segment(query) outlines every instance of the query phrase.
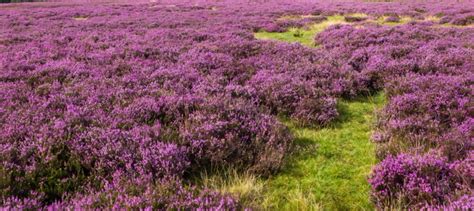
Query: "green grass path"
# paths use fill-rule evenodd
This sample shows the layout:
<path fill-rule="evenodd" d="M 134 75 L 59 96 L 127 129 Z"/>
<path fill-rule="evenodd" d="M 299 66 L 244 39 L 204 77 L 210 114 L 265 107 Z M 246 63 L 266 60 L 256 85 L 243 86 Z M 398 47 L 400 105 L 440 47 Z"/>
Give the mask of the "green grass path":
<path fill-rule="evenodd" d="M 295 143 L 296 147 L 291 154 L 287 163 L 277 175 L 260 183 L 253 181 L 253 183 L 237 183 L 237 186 L 247 184 L 246 188 L 261 191 L 263 196 L 254 202 L 262 202 L 253 205 L 268 210 L 374 210 L 369 198 L 369 186 L 367 180 L 372 166 L 376 164 L 375 153 L 375 146 L 370 140 L 370 135 L 375 118 L 374 111 L 383 107 L 385 100 L 383 93 L 350 101 L 340 100 L 338 107 L 340 118 L 331 126 L 318 129 L 312 128 L 302 128 L 290 121 L 285 121 L 295 136 Z M 255 38 L 265 40 L 274 40 L 292 43 L 297 42 L 308 47 L 317 47 L 313 40 L 316 35 L 332 25 L 339 24 L 348 24 L 342 15 L 328 16 L 326 21 L 301 28 L 291 28 L 284 32 L 280 33 L 260 31 L 254 34 Z M 403 16 L 400 22 L 396 23 L 385 22 L 385 17 L 373 18 L 366 21 L 382 25 L 393 26 L 405 24 L 413 20 L 409 17 Z M 438 22 L 439 18 L 428 16 L 424 20 Z M 357 13 L 350 16 L 366 17 L 365 14 Z M 284 18 L 304 18 L 300 17 L 281 17 Z M 448 27 L 449 25 L 444 24 L 439 27 Z M 264 186 L 263 188 L 255 184 Z"/>
<path fill-rule="evenodd" d="M 385 98 L 382 92 L 376 95 L 349 101 L 341 100 L 338 106 L 340 117 L 333 125 L 321 129 L 301 128 L 288 121 L 286 122 L 295 135 L 295 151 L 289 158 L 288 164 L 276 175 L 265 182 L 263 206 L 268 208 L 282 210 L 373 210 L 369 197 L 369 186 L 367 180 L 371 168 L 376 162 L 374 151 L 376 147 L 369 140 L 374 119 L 374 111 L 383 106 Z"/>
<path fill-rule="evenodd" d="M 297 42 L 308 47 L 315 47 L 314 39 L 316 34 L 322 32 L 327 28 L 332 25 L 339 24 L 345 24 L 344 16 L 338 15 L 328 16 L 328 20 L 324 21 L 320 23 L 310 25 L 306 29 L 300 28 L 291 28 L 284 32 L 279 33 L 277 32 L 269 32 L 261 31 L 254 34 L 257 39 L 268 40 L 275 40 L 292 43 Z"/>

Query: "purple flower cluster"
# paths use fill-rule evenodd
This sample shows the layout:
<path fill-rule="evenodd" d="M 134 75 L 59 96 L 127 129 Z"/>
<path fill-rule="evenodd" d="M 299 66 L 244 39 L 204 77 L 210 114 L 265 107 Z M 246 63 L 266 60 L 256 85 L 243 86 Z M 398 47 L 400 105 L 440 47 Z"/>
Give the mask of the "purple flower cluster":
<path fill-rule="evenodd" d="M 387 22 L 391 22 L 396 23 L 400 22 L 400 17 L 398 16 L 390 16 L 384 19 L 386 20 L 383 21 Z"/>
<path fill-rule="evenodd" d="M 451 15 L 445 15 L 440 18 L 439 23 L 444 24 L 451 24 L 460 26 L 464 26 L 474 24 L 474 12 L 469 10 L 462 10 L 458 12 L 451 13 Z M 441 12 L 437 14 L 439 15 L 443 15 L 445 13 Z"/>
<path fill-rule="evenodd" d="M 473 81 L 472 74 L 467 74 L 456 76 L 449 76 L 443 75 L 429 76 L 411 75 L 411 74 L 387 84 L 386 89 L 391 102 L 381 111 L 385 114 L 380 117 L 378 122 L 380 129 L 377 141 L 378 143 L 387 147 L 380 153 L 397 153 L 397 149 L 392 149 L 392 144 L 401 141 L 410 147 L 412 151 L 422 151 L 433 146 L 440 147 L 454 147 L 458 145 L 459 149 L 454 148 L 445 152 L 446 155 L 463 157 L 472 144 L 470 138 L 467 136 L 472 126 L 473 118 L 469 116 L 472 111 L 471 101 L 473 97 L 472 86 Z"/>
<path fill-rule="evenodd" d="M 458 200 L 450 202 L 449 205 L 441 206 L 426 206 L 421 209 L 426 210 L 468 210 L 472 209 L 473 206 L 474 208 L 474 196 L 473 196 L 466 195 L 461 197 Z"/>
<path fill-rule="evenodd" d="M 420 204 L 430 203 L 431 204 L 438 204 L 449 200 L 448 196 L 456 190 L 461 178 L 457 178 L 445 160 L 429 155 L 422 156 L 418 155 L 414 156 L 402 153 L 395 157 L 390 156 L 385 159 L 378 165 L 374 169 L 373 175 L 369 181 L 372 186 L 373 194 L 377 197 L 376 205 L 379 207 L 389 207 L 399 203 L 405 206 L 414 207 Z"/>
<path fill-rule="evenodd" d="M 154 210 L 159 209 L 188 209 L 223 210 L 235 210 L 240 208 L 233 198 L 228 196 L 223 196 L 215 192 L 208 190 L 202 190 L 196 191 L 195 187 L 186 187 L 176 180 L 158 180 L 156 185 L 150 186 L 150 181 L 145 181 L 141 178 L 137 179 L 130 178 L 124 179 L 118 172 L 113 175 L 115 179 L 108 181 L 100 191 L 96 190 L 89 190 L 84 194 L 78 194 L 66 196 L 66 200 L 54 202 L 45 206 L 37 199 L 39 194 L 33 194 L 28 198 L 9 197 L 3 201 L 3 208 L 8 209 L 46 209 L 51 210 L 74 209 L 121 209 L 125 208 L 134 209 Z"/>
<path fill-rule="evenodd" d="M 387 83 L 409 73 L 415 73 L 423 75 L 430 74 L 461 74 L 473 69 L 472 61 L 474 52 L 468 43 L 472 42 L 472 28 L 461 29 L 443 28 L 436 27 L 429 23 L 412 23 L 398 27 L 368 26 L 363 28 L 347 25 L 336 25 L 323 32 L 316 37 L 316 41 L 322 44 L 332 58 L 333 62 L 338 64 L 350 82 L 350 87 L 345 90 L 349 96 L 361 93 L 368 93 L 383 89 Z"/>

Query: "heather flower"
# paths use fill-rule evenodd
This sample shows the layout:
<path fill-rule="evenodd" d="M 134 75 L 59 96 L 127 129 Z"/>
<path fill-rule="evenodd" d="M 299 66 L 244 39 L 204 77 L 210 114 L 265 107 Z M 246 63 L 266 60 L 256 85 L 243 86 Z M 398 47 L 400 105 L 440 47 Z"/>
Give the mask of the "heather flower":
<path fill-rule="evenodd" d="M 259 113 L 258 109 L 254 108 L 248 101 L 236 99 L 227 99 L 222 98 L 217 98 L 209 99 L 208 104 L 198 111 L 192 114 L 188 120 L 186 120 L 187 124 L 180 130 L 192 154 L 192 168 L 199 170 L 207 168 L 216 168 L 228 166 L 232 166 L 239 169 L 250 169 L 257 172 L 264 173 L 273 172 L 280 166 L 291 142 L 291 137 L 288 130 L 282 125 L 274 123 L 275 119 L 267 115 Z"/>
<path fill-rule="evenodd" d="M 391 16 L 387 17 L 384 21 L 387 22 L 394 22 L 395 23 L 400 22 L 400 18 L 397 16 Z"/>
<path fill-rule="evenodd" d="M 381 208 L 386 207 L 395 207 L 400 201 L 402 206 L 413 207 L 420 207 L 425 204 L 438 205 L 442 204 L 448 200 L 451 194 L 455 192 L 457 188 L 457 184 L 461 181 L 444 159 L 431 155 L 416 155 L 400 154 L 395 157 L 387 157 L 373 169 L 372 177 L 368 180 L 372 188 L 372 197 L 377 206 Z"/>

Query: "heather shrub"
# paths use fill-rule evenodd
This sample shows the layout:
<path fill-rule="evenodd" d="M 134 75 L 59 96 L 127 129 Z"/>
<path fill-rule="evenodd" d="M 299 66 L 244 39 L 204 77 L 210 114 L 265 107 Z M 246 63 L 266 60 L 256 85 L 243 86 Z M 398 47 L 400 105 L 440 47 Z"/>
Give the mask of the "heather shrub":
<path fill-rule="evenodd" d="M 329 19 L 325 16 L 319 15 L 311 17 L 303 18 L 309 22 L 314 23 L 320 23 L 325 21 Z"/>
<path fill-rule="evenodd" d="M 399 77 L 409 73 L 432 74 L 447 74 L 458 75 L 469 70 L 472 65 L 473 52 L 468 43 L 470 42 L 469 31 L 442 29 L 433 30 L 430 24 L 412 23 L 397 27 L 389 27 L 385 26 L 360 28 L 348 25 L 338 25 L 330 27 L 316 37 L 316 42 L 321 44 L 325 50 L 329 51 L 333 58 L 331 62 L 343 70 L 344 77 L 352 83 L 345 92 L 350 96 L 384 89 L 385 84 Z M 447 36 L 452 37 L 447 40 Z"/>
<path fill-rule="evenodd" d="M 285 31 L 290 28 L 301 28 L 308 24 L 312 22 L 315 22 L 322 21 L 322 20 L 315 18 L 316 19 L 310 18 L 302 18 L 298 19 L 285 19 L 279 20 L 275 23 L 277 24 L 279 28 L 285 29 Z"/>
<path fill-rule="evenodd" d="M 390 16 L 384 19 L 386 20 L 383 21 L 387 22 L 391 22 L 396 23 L 400 22 L 400 17 L 396 16 Z"/>
<path fill-rule="evenodd" d="M 335 104 L 335 97 L 341 95 L 348 82 L 341 78 L 342 73 L 336 69 L 333 65 L 321 62 L 328 58 L 310 49 L 307 49 L 299 45 L 279 44 L 262 46 L 261 55 L 249 58 L 245 61 L 247 65 L 256 70 L 245 82 L 246 86 L 254 90 L 260 106 L 268 110 L 273 114 L 280 114 L 290 116 L 298 120 L 303 124 L 308 125 L 325 125 L 334 119 L 337 115 Z"/>
<path fill-rule="evenodd" d="M 446 24 L 452 21 L 452 17 L 448 16 L 444 16 L 440 18 L 439 23 L 442 24 Z"/>
<path fill-rule="evenodd" d="M 472 84 L 472 77 L 470 73 L 466 73 L 463 75 L 454 76 L 450 75 L 431 75 L 409 74 L 404 77 L 399 77 L 386 84 L 385 91 L 388 98 L 391 98 L 404 95 L 405 94 L 411 94 L 419 92 L 440 92 L 444 90 L 448 90 L 450 92 L 456 92 L 456 95 L 460 96 L 469 96 L 471 93 L 469 89 Z"/>
<path fill-rule="evenodd" d="M 113 172 L 119 170 L 125 172 L 151 175 L 155 178 L 160 178 L 166 176 L 181 176 L 189 164 L 185 149 L 174 144 L 169 144 L 163 143 L 153 137 L 159 134 L 154 134 L 153 128 L 144 126 L 132 129 L 131 131 L 122 131 L 114 129 L 104 130 L 101 129 L 88 131 L 80 136 L 80 143 L 73 143 L 76 151 L 81 155 L 82 161 L 93 168 L 100 175 L 108 176 Z"/>
<path fill-rule="evenodd" d="M 215 53 L 205 49 L 198 49 L 194 48 L 189 51 L 181 55 L 180 60 L 185 64 L 191 67 L 196 69 L 204 74 L 212 74 L 212 71 L 222 68 L 231 68 L 232 62 L 232 57 L 226 54 L 222 53 Z"/>
<path fill-rule="evenodd" d="M 231 166 L 238 169 L 247 169 L 251 171 L 263 174 L 267 174 L 273 172 L 279 168 L 287 151 L 292 139 L 288 130 L 271 116 L 259 112 L 259 109 L 247 101 L 236 98 L 232 99 L 228 99 L 220 97 L 216 97 L 211 99 L 196 112 L 191 115 L 181 129 L 181 133 L 185 142 L 191 152 L 192 168 L 196 170 L 203 170 L 203 169 L 227 167 Z"/>
<path fill-rule="evenodd" d="M 238 203 L 229 196 L 219 194 L 210 190 L 198 190 L 194 187 L 188 187 L 182 184 L 179 180 L 171 179 L 161 180 L 157 181 L 153 184 L 142 177 L 134 178 L 123 177 L 120 173 L 115 173 L 113 179 L 105 184 L 102 190 L 88 189 L 86 194 L 81 193 L 67 196 L 64 200 L 55 202 L 44 207 L 33 198 L 20 199 L 13 197 L 7 198 L 2 200 L 4 208 L 9 209 L 38 209 L 42 207 L 55 210 L 60 209 L 202 209 L 217 210 L 221 209 L 234 210 L 239 207 Z"/>
<path fill-rule="evenodd" d="M 338 116 L 338 112 L 336 108 L 337 102 L 336 98 L 329 96 L 318 96 L 315 94 L 316 96 L 312 96 L 299 100 L 294 111 L 291 116 L 294 119 L 298 121 L 298 124 L 305 125 L 311 125 L 317 123 L 320 125 L 327 125 Z"/>
<path fill-rule="evenodd" d="M 262 27 L 263 30 L 267 32 L 272 32 L 281 33 L 286 31 L 287 29 L 282 26 L 282 25 L 275 23 L 269 23 L 263 26 Z"/>
<path fill-rule="evenodd" d="M 417 63 L 412 72 L 423 74 L 445 74 L 456 75 L 470 73 L 469 68 L 474 63 L 468 62 L 474 60 L 474 50 L 466 46 L 466 43 L 470 41 L 463 38 L 461 39 L 446 39 L 434 40 L 425 44 L 412 52 L 409 58 Z"/>
<path fill-rule="evenodd" d="M 474 14 L 472 13 L 467 13 L 469 14 L 464 14 L 456 16 L 455 16 L 451 22 L 451 23 L 455 25 L 459 25 L 464 26 L 474 24 Z"/>
<path fill-rule="evenodd" d="M 309 125 L 313 124 L 322 125 L 328 124 L 332 120 L 338 115 L 336 109 L 336 99 L 328 94 L 322 89 L 317 87 L 313 82 L 302 78 L 292 77 L 285 74 L 278 74 L 264 71 L 260 71 L 250 80 L 249 84 L 255 88 L 264 106 L 268 108 L 272 113 L 288 115 L 296 119 L 302 124 Z"/>
<path fill-rule="evenodd" d="M 23 166 L 19 166 L 5 165 L 0 171 L 1 175 L 0 184 L 2 199 L 3 197 L 14 196 L 6 200 L 12 200 L 21 201 L 26 204 L 33 204 L 30 206 L 39 206 L 59 200 L 65 194 L 74 192 L 80 190 L 85 183 L 90 180 L 91 170 L 90 168 L 82 164 L 78 157 L 72 154 L 68 147 L 63 144 L 59 143 L 49 151 L 51 158 L 47 161 L 38 161 L 35 165 L 35 169 L 27 169 Z"/>
<path fill-rule="evenodd" d="M 454 170 L 457 176 L 461 177 L 463 181 L 459 184 L 460 188 L 460 193 L 465 194 L 472 194 L 472 191 L 474 179 L 474 151 L 471 146 L 471 149 L 466 153 L 465 153 L 464 157 L 452 162 L 450 165 Z M 471 143 L 472 145 L 472 140 Z"/>
<path fill-rule="evenodd" d="M 424 210 L 467 210 L 472 209 L 473 206 L 474 208 L 474 197 L 470 195 L 466 195 L 461 197 L 457 200 L 450 202 L 449 205 L 444 205 L 432 206 L 428 205 L 423 207 Z"/>
<path fill-rule="evenodd" d="M 474 131 L 474 121 L 472 117 L 470 117 L 458 126 L 454 127 L 448 132 L 438 139 L 436 144 L 438 145 L 442 153 L 451 161 L 461 160 L 467 157 L 474 149 L 474 143 L 472 140 L 472 131 Z"/>
<path fill-rule="evenodd" d="M 466 121 L 472 111 L 469 103 L 472 96 L 470 87 L 471 79 L 460 76 L 421 76 L 411 75 L 404 78 L 399 79 L 388 85 L 387 94 L 390 98 L 390 102 L 379 115 L 375 140 L 379 145 L 379 156 L 383 157 L 387 154 L 397 154 L 398 152 L 407 150 L 414 151 L 424 151 L 427 149 L 442 146 L 442 141 L 436 141 L 454 128 Z"/>
<path fill-rule="evenodd" d="M 366 17 L 350 16 L 345 16 L 344 19 L 345 21 L 350 23 L 357 22 L 361 22 L 367 19 Z"/>
<path fill-rule="evenodd" d="M 449 200 L 450 194 L 454 193 L 460 180 L 445 159 L 432 155 L 410 155 L 401 153 L 395 157 L 390 156 L 385 159 L 375 167 L 369 181 L 372 187 L 372 197 L 378 208 L 402 206 L 402 209 L 409 208 L 421 208 L 424 204 L 437 205 L 442 205 Z"/>
<path fill-rule="evenodd" d="M 234 35 L 230 35 L 232 36 L 227 36 L 221 37 L 221 42 L 219 42 L 215 43 L 216 46 L 218 50 L 217 52 L 221 52 L 225 54 L 231 55 L 234 59 L 242 60 L 253 56 L 258 55 L 262 47 L 260 43 L 258 42 L 247 39 L 243 39 Z"/>
<path fill-rule="evenodd" d="M 218 194 L 209 190 L 197 190 L 193 187 L 187 187 L 179 181 L 171 179 L 157 181 L 153 183 L 148 182 L 143 182 L 142 178 L 138 179 L 125 179 L 119 175 L 115 175 L 113 180 L 104 187 L 104 189 L 96 192 L 92 191 L 86 195 L 78 195 L 73 197 L 64 204 L 51 204 L 52 207 L 72 208 L 103 209 L 186 209 L 235 209 L 238 205 L 231 197 Z"/>

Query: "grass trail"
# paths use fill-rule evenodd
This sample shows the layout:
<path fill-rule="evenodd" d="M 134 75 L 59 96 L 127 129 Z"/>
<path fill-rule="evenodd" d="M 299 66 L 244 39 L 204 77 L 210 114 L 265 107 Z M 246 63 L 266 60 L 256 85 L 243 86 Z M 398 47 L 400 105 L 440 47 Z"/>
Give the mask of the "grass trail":
<path fill-rule="evenodd" d="M 350 23 L 345 20 L 345 16 L 341 15 L 337 15 L 327 16 L 327 20 L 323 21 L 320 23 L 308 24 L 307 26 L 300 28 L 288 28 L 288 30 L 284 32 L 273 32 L 261 31 L 254 33 L 254 37 L 258 39 L 265 40 L 274 40 L 291 43 L 295 43 L 296 42 L 308 47 L 318 47 L 317 43 L 315 43 L 315 36 L 326 29 L 330 26 L 340 24 L 350 24 L 362 27 L 361 23 L 373 23 L 381 25 L 390 26 L 398 26 L 406 24 L 413 21 L 430 21 L 435 23 L 439 22 L 440 18 L 433 16 L 428 16 L 421 20 L 415 20 L 414 18 L 407 16 L 401 16 L 399 22 L 387 22 L 386 19 L 388 16 L 375 17 L 371 17 L 366 14 L 360 13 L 355 13 L 346 15 L 354 17 L 368 17 L 368 19 L 359 23 Z M 437 24 L 436 27 L 473 27 L 473 25 L 463 26 L 457 26 L 450 24 Z M 311 16 L 300 16 L 299 18 L 309 17 Z M 294 19 L 299 17 L 290 17 Z"/>
<path fill-rule="evenodd" d="M 332 25 L 339 24 L 345 24 L 344 16 L 338 15 L 328 16 L 328 20 L 315 24 L 309 26 L 305 29 L 301 28 L 292 28 L 288 29 L 288 31 L 280 33 L 272 32 L 268 32 L 262 31 L 254 34 L 257 39 L 268 40 L 277 40 L 291 43 L 298 42 L 308 47 L 314 47 L 315 43 L 314 42 L 314 38 L 316 34 L 322 32 L 327 28 Z"/>
<path fill-rule="evenodd" d="M 287 123 L 294 133 L 296 149 L 294 154 L 290 156 L 288 163 L 279 174 L 265 181 L 263 207 L 271 209 L 288 210 L 314 210 L 318 209 L 329 210 L 363 210 L 373 209 L 369 199 L 369 188 L 367 177 L 372 167 L 376 162 L 374 151 L 375 147 L 369 140 L 374 119 L 374 111 L 384 105 L 385 96 L 381 93 L 373 96 L 350 101 L 341 100 L 339 107 L 340 117 L 332 126 L 319 129 L 301 128 L 288 121 Z"/>

